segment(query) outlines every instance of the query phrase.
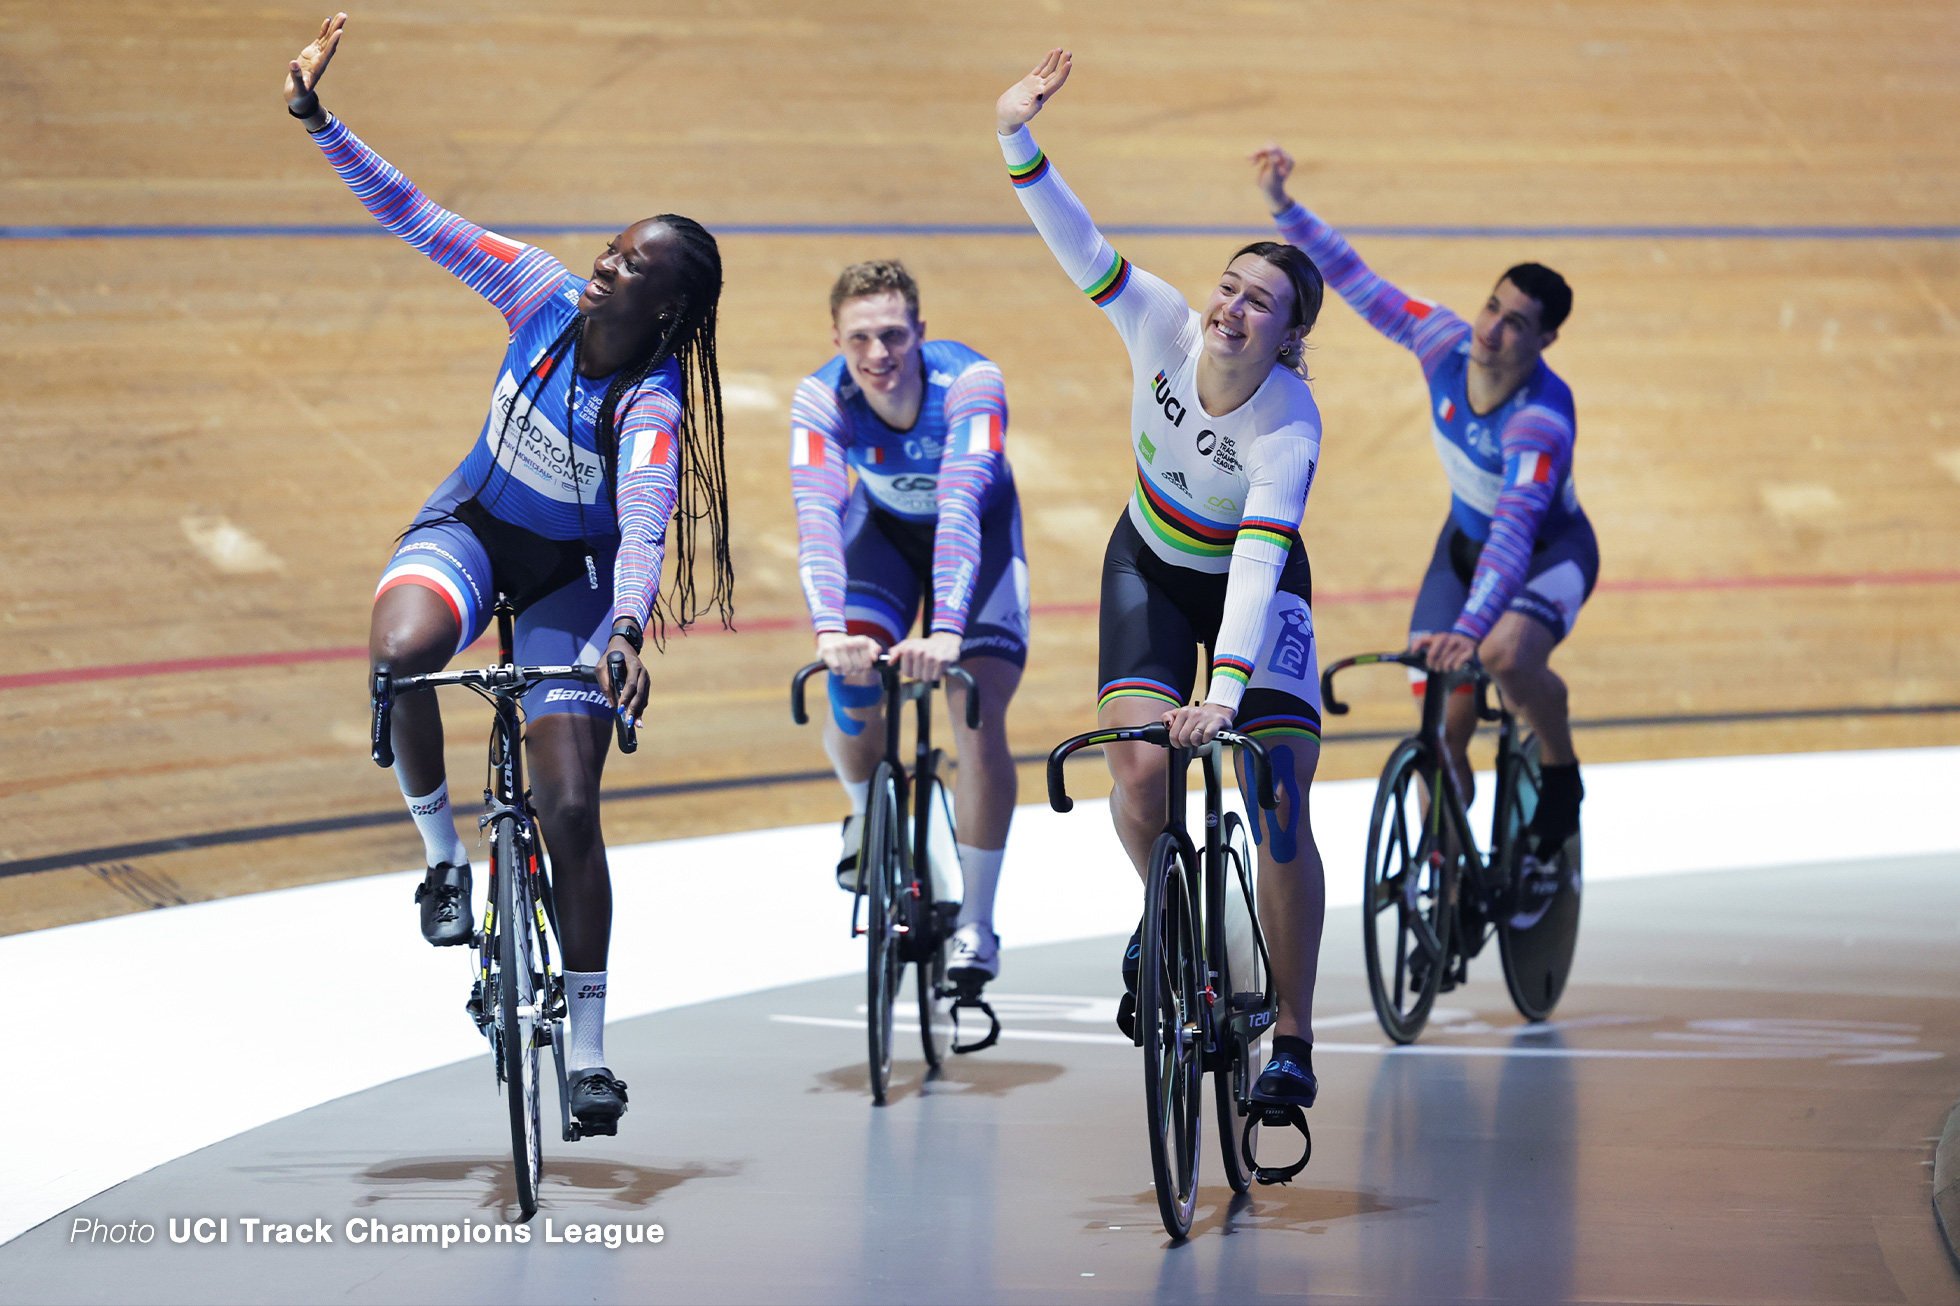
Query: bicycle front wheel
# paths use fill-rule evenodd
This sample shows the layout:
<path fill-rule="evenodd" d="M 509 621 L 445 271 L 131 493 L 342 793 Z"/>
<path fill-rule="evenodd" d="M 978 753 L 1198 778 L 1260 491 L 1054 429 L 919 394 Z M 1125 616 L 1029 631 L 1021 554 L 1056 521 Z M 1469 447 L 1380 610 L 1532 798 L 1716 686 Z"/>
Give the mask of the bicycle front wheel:
<path fill-rule="evenodd" d="M 1418 741 L 1409 738 L 1393 751 L 1379 782 L 1371 817 L 1362 909 L 1363 942 L 1372 1001 L 1383 1031 L 1397 1044 L 1411 1043 L 1424 1028 L 1446 967 L 1453 912 L 1454 870 L 1436 833 L 1448 817 L 1426 799 L 1423 786 L 1426 753 Z"/>
<path fill-rule="evenodd" d="M 1247 1133 L 1249 1092 L 1264 1064 L 1264 1037 L 1270 1027 L 1275 1003 L 1262 941 L 1257 932 L 1256 872 L 1244 824 L 1236 812 L 1226 812 L 1222 820 L 1220 920 L 1216 936 L 1224 945 L 1212 964 L 1226 990 L 1225 1019 L 1216 1023 L 1220 1055 L 1211 1069 L 1220 1139 L 1220 1153 L 1229 1187 L 1239 1194 L 1251 1190 L 1259 1126 L 1254 1118 Z"/>
<path fill-rule="evenodd" d="M 1193 883 L 1179 841 L 1168 832 L 1157 837 L 1149 863 L 1139 980 L 1138 1021 L 1145 1057 L 1145 1087 L 1153 1173 L 1163 1225 L 1174 1239 L 1188 1236 L 1196 1200 L 1202 1108 L 1203 1038 L 1200 1009 L 1202 982 L 1196 918 L 1188 887 Z"/>
<path fill-rule="evenodd" d="M 1528 1022 L 1547 1020 L 1561 998 L 1576 947 L 1582 883 L 1579 864 L 1581 841 L 1576 834 L 1559 852 L 1551 872 L 1553 883 L 1529 886 L 1538 893 L 1523 893 L 1522 870 L 1540 787 L 1539 745 L 1533 736 L 1507 758 L 1500 779 L 1495 845 L 1498 867 L 1508 894 L 1498 906 L 1497 931 L 1505 978 L 1516 1009 Z"/>
<path fill-rule="evenodd" d="M 867 998 L 868 1063 L 874 1104 L 885 1105 L 893 1055 L 894 1005 L 904 968 L 901 895 L 906 884 L 896 778 L 889 764 L 881 764 L 874 778 L 867 808 L 862 873 L 866 888 Z"/>
<path fill-rule="evenodd" d="M 541 1171 L 541 1123 L 538 1031 L 541 1017 L 534 910 L 529 886 L 526 849 L 513 819 L 498 821 L 493 846 L 493 873 L 496 883 L 497 974 L 496 987 L 502 1077 L 509 1114 L 517 1195 L 522 1217 L 527 1220 L 537 1211 Z"/>
<path fill-rule="evenodd" d="M 959 903 L 950 897 L 951 881 L 946 872 L 957 868 L 957 842 L 950 794 L 939 775 L 944 765 L 944 753 L 935 749 L 918 790 L 916 819 L 923 834 L 915 851 L 913 880 L 920 886 L 914 898 L 915 977 L 922 1044 L 928 1071 L 940 1070 L 947 1047 L 945 1012 L 948 952 Z"/>

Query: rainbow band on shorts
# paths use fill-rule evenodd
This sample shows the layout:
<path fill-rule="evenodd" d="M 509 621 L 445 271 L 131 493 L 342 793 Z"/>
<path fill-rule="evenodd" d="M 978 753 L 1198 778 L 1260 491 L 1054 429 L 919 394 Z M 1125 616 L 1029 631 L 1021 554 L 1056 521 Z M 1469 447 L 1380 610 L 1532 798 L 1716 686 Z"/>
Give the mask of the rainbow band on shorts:
<path fill-rule="evenodd" d="M 1185 706 L 1185 699 L 1173 686 L 1144 677 L 1133 677 L 1114 681 L 1104 686 L 1098 700 L 1098 712 L 1116 699 L 1131 697 L 1154 698 L 1168 703 L 1173 707 Z"/>
<path fill-rule="evenodd" d="M 1239 733 L 1265 740 L 1276 738 L 1295 737 L 1310 739 L 1318 743 L 1321 737 L 1321 726 L 1317 717 L 1279 714 L 1265 716 L 1246 722 L 1241 722 L 1234 727 Z"/>

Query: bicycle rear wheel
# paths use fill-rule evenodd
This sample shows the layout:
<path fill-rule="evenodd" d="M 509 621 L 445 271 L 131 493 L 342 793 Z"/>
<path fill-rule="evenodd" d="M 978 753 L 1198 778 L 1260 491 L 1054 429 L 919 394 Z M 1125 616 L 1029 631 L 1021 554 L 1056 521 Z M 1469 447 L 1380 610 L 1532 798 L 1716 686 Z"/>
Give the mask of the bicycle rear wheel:
<path fill-rule="evenodd" d="M 1203 1056 L 1200 1002 L 1202 960 L 1189 888 L 1192 882 L 1179 841 L 1167 832 L 1157 837 L 1149 863 L 1139 980 L 1138 1017 L 1145 1058 L 1145 1079 L 1153 1174 L 1163 1224 L 1174 1239 L 1187 1237 L 1195 1207 L 1201 1130 Z"/>
<path fill-rule="evenodd" d="M 1221 1145 L 1220 1150 L 1228 1184 L 1237 1193 L 1249 1192 L 1254 1179 L 1254 1161 L 1259 1127 L 1255 1118 L 1248 1138 L 1246 1106 L 1249 1092 L 1264 1064 L 1264 1037 L 1270 1027 L 1274 1004 L 1270 976 L 1262 941 L 1257 934 L 1256 872 L 1244 824 L 1236 812 L 1226 812 L 1221 827 L 1222 951 L 1213 961 L 1228 1000 L 1224 1018 L 1216 1023 L 1220 1055 L 1211 1070 Z"/>
<path fill-rule="evenodd" d="M 1533 736 L 1511 754 L 1500 777 L 1499 810 L 1496 820 L 1495 854 L 1507 892 L 1496 922 L 1504 973 L 1514 1006 L 1530 1022 L 1547 1020 L 1561 998 L 1576 947 L 1582 882 L 1580 872 L 1581 840 L 1576 834 L 1557 855 L 1557 893 L 1542 912 L 1519 900 L 1518 890 L 1529 839 L 1528 825 L 1535 812 L 1540 786 L 1539 744 Z"/>
<path fill-rule="evenodd" d="M 942 872 L 957 866 L 957 843 L 950 795 L 940 776 L 945 754 L 934 749 L 916 797 L 924 830 L 923 847 L 915 849 L 913 880 L 919 885 L 914 914 L 916 963 L 915 976 L 922 1046 L 928 1070 L 940 1070 L 947 1049 L 946 994 L 948 953 L 959 902 L 950 898 L 950 882 Z"/>
<path fill-rule="evenodd" d="M 1378 786 L 1371 817 L 1362 909 L 1363 939 L 1372 1001 L 1384 1032 L 1397 1044 L 1411 1043 L 1424 1027 L 1446 967 L 1453 914 L 1455 870 L 1434 832 L 1448 816 L 1425 801 L 1422 780 L 1427 752 L 1416 739 L 1406 739 L 1392 753 Z"/>
<path fill-rule="evenodd" d="M 541 1171 L 541 1122 L 538 1027 L 541 1015 L 536 967 L 535 912 L 531 898 L 524 844 L 519 838 L 515 819 L 498 820 L 493 847 L 493 872 L 496 882 L 497 975 L 496 990 L 501 1068 L 510 1121 L 516 1189 L 522 1218 L 528 1219 L 537 1211 Z"/>
<path fill-rule="evenodd" d="M 867 997 L 868 1059 L 874 1104 L 885 1105 L 893 1054 L 894 1006 L 904 967 L 901 896 L 905 882 L 896 778 L 890 765 L 881 763 L 874 777 L 867 808 L 862 873 L 866 889 Z"/>

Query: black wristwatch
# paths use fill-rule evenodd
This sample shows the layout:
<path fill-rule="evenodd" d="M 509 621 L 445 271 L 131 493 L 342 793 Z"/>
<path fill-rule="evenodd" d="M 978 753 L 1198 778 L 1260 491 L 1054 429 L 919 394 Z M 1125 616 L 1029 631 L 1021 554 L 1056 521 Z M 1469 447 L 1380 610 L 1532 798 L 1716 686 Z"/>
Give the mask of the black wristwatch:
<path fill-rule="evenodd" d="M 644 636 L 639 624 L 631 619 L 623 617 L 616 621 L 611 636 L 627 640 L 637 656 L 643 648 Z"/>

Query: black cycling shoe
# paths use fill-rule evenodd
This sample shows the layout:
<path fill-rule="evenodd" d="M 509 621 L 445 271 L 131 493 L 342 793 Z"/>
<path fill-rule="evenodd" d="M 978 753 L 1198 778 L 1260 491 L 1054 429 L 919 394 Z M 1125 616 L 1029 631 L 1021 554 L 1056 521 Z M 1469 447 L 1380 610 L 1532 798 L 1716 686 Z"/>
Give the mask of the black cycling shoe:
<path fill-rule="evenodd" d="M 1317 1096 L 1317 1080 L 1311 1068 L 1311 1045 L 1303 1055 L 1291 1050 L 1276 1049 L 1255 1084 L 1250 1096 L 1253 1102 L 1311 1108 Z"/>
<path fill-rule="evenodd" d="M 1529 827 L 1535 856 L 1548 863 L 1580 828 L 1580 810 L 1585 792 L 1577 763 L 1562 765 L 1541 766 L 1538 803 Z"/>
<path fill-rule="evenodd" d="M 420 927 L 425 940 L 434 946 L 453 946 L 470 944 L 473 938 L 471 911 L 471 867 L 467 864 L 442 863 L 428 869 L 425 881 L 416 888 L 415 899 L 420 908 Z"/>
<path fill-rule="evenodd" d="M 1137 997 L 1139 984 L 1142 924 L 1140 923 L 1128 944 L 1121 970 L 1125 991 L 1120 1000 L 1116 1016 L 1116 1022 L 1120 1031 L 1128 1038 L 1135 1040 Z"/>
<path fill-rule="evenodd" d="M 572 1073 L 570 1087 L 570 1111 L 577 1118 L 582 1133 L 589 1135 L 616 1135 L 618 1118 L 627 1110 L 627 1083 L 616 1078 L 604 1067 L 592 1067 Z"/>

